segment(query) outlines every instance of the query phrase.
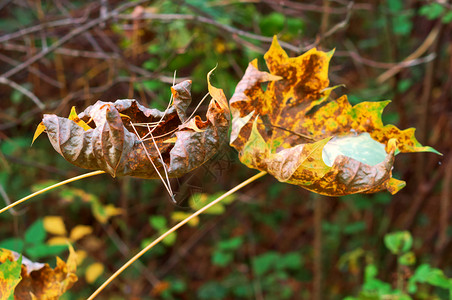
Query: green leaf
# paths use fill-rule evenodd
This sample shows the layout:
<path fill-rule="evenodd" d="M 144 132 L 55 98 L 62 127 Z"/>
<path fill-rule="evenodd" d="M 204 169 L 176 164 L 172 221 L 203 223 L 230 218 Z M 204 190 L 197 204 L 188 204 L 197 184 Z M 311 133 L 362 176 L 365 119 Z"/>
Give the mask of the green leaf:
<path fill-rule="evenodd" d="M 212 264 L 215 264 L 213 265 L 224 267 L 233 261 L 234 256 L 233 253 L 229 252 L 219 251 L 215 251 L 212 256 Z"/>
<path fill-rule="evenodd" d="M 432 269 L 427 280 L 428 283 L 434 286 L 441 287 L 441 288 L 448 289 L 452 288 L 452 284 L 450 280 L 446 277 L 442 271 L 438 269 Z"/>
<path fill-rule="evenodd" d="M 5 262 L 0 264 L 0 295 L 2 300 L 14 300 L 14 290 L 15 288 L 22 278 L 21 279 L 21 275 L 22 255 L 15 261 L 9 261 L 7 258 Z M 0 255 L 2 251 L 0 248 Z"/>
<path fill-rule="evenodd" d="M 255 257 L 253 258 L 252 263 L 253 269 L 256 274 L 256 275 L 261 276 L 272 269 L 277 263 L 280 257 L 279 253 L 271 251 L 268 252 L 263 254 Z"/>
<path fill-rule="evenodd" d="M 399 0 L 391 0 L 386 2 L 389 9 L 389 11 L 393 12 L 399 12 L 403 10 L 403 1 Z"/>
<path fill-rule="evenodd" d="M 68 249 L 67 245 L 55 245 L 40 244 L 29 247 L 26 248 L 26 254 L 31 258 L 35 260 L 35 259 L 39 259 L 45 257 L 58 255 L 62 253 L 64 251 Z"/>
<path fill-rule="evenodd" d="M 414 265 L 416 261 L 416 259 L 415 254 L 411 251 L 400 256 L 398 260 L 400 264 L 408 266 Z"/>
<path fill-rule="evenodd" d="M 153 71 L 153 70 L 157 69 L 160 63 L 159 62 L 157 59 L 149 59 L 143 63 L 143 68 Z"/>
<path fill-rule="evenodd" d="M 46 232 L 43 224 L 43 220 L 39 219 L 28 228 L 25 233 L 25 242 L 27 243 L 34 244 L 38 244 L 43 243 L 46 237 Z"/>
<path fill-rule="evenodd" d="M 367 226 L 366 227 L 366 222 L 362 221 L 359 221 L 346 225 L 343 232 L 350 235 L 357 234 L 365 230 Z"/>
<path fill-rule="evenodd" d="M 160 81 L 152 80 L 142 81 L 142 86 L 146 89 L 151 91 L 155 91 L 161 89 L 162 89 L 163 85 Z"/>
<path fill-rule="evenodd" d="M 409 88 L 413 86 L 413 80 L 409 78 L 408 79 L 404 79 L 400 80 L 397 86 L 397 89 L 399 93 L 403 93 L 407 91 Z"/>
<path fill-rule="evenodd" d="M 290 34 L 295 35 L 300 35 L 304 32 L 305 24 L 303 20 L 298 18 L 288 18 L 287 21 L 287 29 Z"/>
<path fill-rule="evenodd" d="M 298 270 L 302 267 L 303 263 L 302 259 L 302 255 L 298 252 L 291 252 L 281 256 L 278 261 L 276 267 L 278 269 Z"/>
<path fill-rule="evenodd" d="M 363 286 L 363 290 L 366 291 L 371 291 L 380 295 L 390 294 L 392 292 L 391 285 L 378 279 L 374 278 L 370 280 L 365 282 Z M 381 298 L 375 298 L 378 299 L 383 299 Z"/>
<path fill-rule="evenodd" d="M 432 20 L 436 19 L 441 16 L 444 11 L 445 8 L 441 5 L 437 3 L 430 3 L 432 4 L 425 5 L 420 8 L 419 13 L 419 14 L 427 17 L 427 19 Z"/>
<path fill-rule="evenodd" d="M 17 7 L 12 10 L 12 14 L 14 15 L 15 22 L 16 21 L 23 27 L 30 24 L 35 20 L 37 19 L 34 12 L 36 11 Z"/>
<path fill-rule="evenodd" d="M 214 281 L 209 281 L 201 286 L 198 290 L 197 294 L 199 299 L 213 300 L 214 299 L 224 299 L 227 295 L 227 291 L 225 287 L 219 283 Z"/>
<path fill-rule="evenodd" d="M 153 216 L 149 218 L 149 222 L 152 228 L 153 228 L 159 231 L 167 228 L 167 221 L 165 217 L 161 216 Z"/>
<path fill-rule="evenodd" d="M 411 31 L 413 26 L 413 22 L 411 20 L 411 14 L 402 14 L 397 17 L 398 18 L 393 18 L 393 29 L 395 34 L 405 36 L 403 35 L 408 35 Z"/>
<path fill-rule="evenodd" d="M 3 155 L 8 155 L 17 156 L 21 151 L 22 153 L 22 149 L 26 149 L 30 145 L 30 141 L 29 137 L 22 137 L 18 138 L 15 138 L 4 140 L 0 143 L 0 151 L 1 151 Z"/>
<path fill-rule="evenodd" d="M 377 276 L 378 272 L 378 270 L 375 264 L 370 264 L 365 267 L 365 280 L 366 282 L 372 279 L 373 279 Z"/>
<path fill-rule="evenodd" d="M 263 35 L 268 36 L 272 36 L 279 33 L 279 32 L 283 30 L 284 27 L 285 17 L 282 13 L 274 12 L 262 18 L 260 22 L 259 21 L 259 26 Z"/>
<path fill-rule="evenodd" d="M 428 264 L 420 264 L 416 269 L 414 275 L 410 278 L 422 283 L 426 282 L 430 274 L 432 269 L 430 265 Z"/>
<path fill-rule="evenodd" d="M 170 285 L 171 290 L 177 293 L 180 293 L 186 291 L 187 287 L 187 285 L 183 280 L 175 279 L 170 281 L 171 283 L 171 287 Z"/>
<path fill-rule="evenodd" d="M 240 236 L 225 240 L 224 240 L 218 243 L 218 249 L 220 249 L 226 251 L 233 251 L 239 248 L 243 243 L 243 238 Z"/>
<path fill-rule="evenodd" d="M 177 232 L 174 232 L 170 234 L 162 240 L 162 243 L 166 245 L 166 246 L 170 246 L 174 245 L 175 242 L 177 238 Z M 166 229 L 164 230 L 159 231 L 159 235 L 161 235 L 165 233 L 166 231 Z"/>
<path fill-rule="evenodd" d="M 210 195 L 203 193 L 196 193 L 190 197 L 189 202 L 190 207 L 194 210 L 198 210 L 203 207 L 215 200 L 219 197 L 225 193 L 221 191 Z M 225 210 L 225 205 L 231 203 L 236 199 L 236 195 L 230 195 L 224 199 L 219 203 L 211 207 L 205 211 L 205 214 L 218 215 L 222 214 Z"/>
<path fill-rule="evenodd" d="M 23 93 L 18 91 L 19 90 L 13 90 L 11 93 L 10 98 L 13 104 L 17 105 L 21 103 L 22 99 L 24 98 L 24 94 Z"/>
<path fill-rule="evenodd" d="M 100 223 L 104 224 L 112 217 L 118 215 L 122 213 L 122 209 L 116 207 L 112 204 L 103 205 L 96 196 L 90 194 L 89 201 L 91 205 L 91 209 L 94 216 Z"/>
<path fill-rule="evenodd" d="M 407 231 L 399 231 L 401 232 L 396 232 L 385 235 L 384 240 L 385 245 L 393 254 L 397 255 L 402 254 L 410 250 L 412 246 L 413 242 L 413 240 L 411 234 Z"/>
<path fill-rule="evenodd" d="M 22 239 L 18 238 L 10 238 L 0 242 L 0 248 L 4 248 L 10 250 L 20 253 L 23 251 L 24 243 L 24 242 Z"/>
<path fill-rule="evenodd" d="M 452 22 L 452 10 L 451 10 L 448 12 L 443 16 L 441 21 L 443 22 L 441 23 L 447 24 Z"/>

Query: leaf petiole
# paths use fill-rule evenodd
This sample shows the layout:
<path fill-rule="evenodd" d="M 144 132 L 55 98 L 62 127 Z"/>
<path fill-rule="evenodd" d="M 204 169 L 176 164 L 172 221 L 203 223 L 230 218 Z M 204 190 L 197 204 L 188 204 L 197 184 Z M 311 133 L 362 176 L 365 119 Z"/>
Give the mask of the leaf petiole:
<path fill-rule="evenodd" d="M 137 260 L 148 251 L 160 242 L 166 237 L 172 233 L 191 220 L 219 202 L 228 196 L 234 193 L 243 187 L 247 185 L 268 173 L 262 170 L 261 172 L 241 183 L 219 197 L 200 209 L 195 212 L 174 226 L 166 232 L 160 236 L 147 246 L 143 249 L 127 262 L 111 276 L 87 299 L 92 300 L 107 286 L 127 268 L 133 263 Z"/>
<path fill-rule="evenodd" d="M 4 208 L 0 209 L 0 214 L 14 207 L 19 204 L 28 200 L 38 195 L 46 192 L 53 189 L 66 184 L 72 182 L 85 178 L 105 173 L 105 171 L 96 171 L 84 174 L 74 177 L 68 179 L 55 184 L 40 190 L 25 197 L 12 203 Z"/>

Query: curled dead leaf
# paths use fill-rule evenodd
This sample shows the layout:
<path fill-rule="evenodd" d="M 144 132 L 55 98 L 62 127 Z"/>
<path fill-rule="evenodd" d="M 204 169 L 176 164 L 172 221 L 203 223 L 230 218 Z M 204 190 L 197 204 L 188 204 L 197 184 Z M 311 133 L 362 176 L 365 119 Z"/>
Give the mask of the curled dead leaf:
<path fill-rule="evenodd" d="M 113 103 L 99 101 L 78 115 L 71 114 L 71 118 L 64 118 L 48 114 L 44 115 L 42 123 L 45 127 L 49 139 L 54 149 L 68 161 L 81 168 L 96 170 L 104 170 L 112 176 L 132 176 L 144 178 L 156 178 L 166 170 L 169 177 L 179 177 L 203 164 L 213 156 L 227 135 L 229 123 L 229 111 L 226 98 L 221 90 L 216 89 L 208 108 L 205 121 L 198 116 L 192 117 L 187 115 L 187 109 L 191 101 L 191 81 L 184 81 L 171 88 L 174 98 L 173 105 L 163 112 L 142 106 L 135 100 L 128 99 L 118 100 Z M 209 90 L 214 89 L 209 82 Z M 90 123 L 93 128 L 88 128 Z"/>
<path fill-rule="evenodd" d="M 62 261 L 58 256 L 56 266 L 53 270 L 48 264 L 33 262 L 13 251 L 4 249 L 0 249 L 0 265 L 6 261 L 16 261 L 22 256 L 20 277 L 21 278 L 14 290 L 14 298 L 27 300 L 28 299 L 57 299 L 67 291 L 78 279 L 75 273 L 76 269 L 76 255 L 74 250 L 71 246 L 69 247 L 70 253 L 67 262 Z"/>
<path fill-rule="evenodd" d="M 298 57 L 290 58 L 280 46 L 275 36 L 269 51 L 264 56 L 270 73 L 258 70 L 256 59 L 250 63 L 244 76 L 238 84 L 230 102 L 232 117 L 232 124 L 230 144 L 238 150 L 240 161 L 249 167 L 268 172 L 280 181 L 298 185 L 314 192 L 331 196 L 339 196 L 356 193 L 371 193 L 386 189 L 394 194 L 406 184 L 402 181 L 392 178 L 392 169 L 395 155 L 399 152 L 418 152 L 425 151 L 439 153 L 431 147 L 423 147 L 414 136 L 414 129 L 401 130 L 392 125 L 383 125 L 381 118 L 383 108 L 390 102 L 363 102 L 354 106 L 350 105 L 345 95 L 334 101 L 329 98 L 333 88 L 329 88 L 328 65 L 333 52 L 324 52 L 313 49 Z"/>

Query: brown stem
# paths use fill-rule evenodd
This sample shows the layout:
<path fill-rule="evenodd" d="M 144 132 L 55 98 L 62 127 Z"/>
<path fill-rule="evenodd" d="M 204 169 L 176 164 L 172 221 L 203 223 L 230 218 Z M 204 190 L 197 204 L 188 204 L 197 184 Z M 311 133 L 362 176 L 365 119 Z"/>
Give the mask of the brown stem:
<path fill-rule="evenodd" d="M 450 200 L 452 196 L 451 192 L 452 184 L 452 152 L 448 160 L 445 165 L 445 172 L 443 184 L 444 188 L 442 189 L 440 201 L 439 218 L 439 234 L 435 249 L 438 254 L 437 258 L 440 257 L 441 252 L 443 251 L 448 240 L 447 231 L 449 226 L 450 210 Z"/>
<path fill-rule="evenodd" d="M 322 261 L 322 250 L 323 246 L 322 235 L 323 204 L 323 196 L 314 193 L 314 243 L 313 247 L 314 255 L 314 262 L 313 295 L 312 300 L 323 300 L 322 290 L 323 286 Z"/>

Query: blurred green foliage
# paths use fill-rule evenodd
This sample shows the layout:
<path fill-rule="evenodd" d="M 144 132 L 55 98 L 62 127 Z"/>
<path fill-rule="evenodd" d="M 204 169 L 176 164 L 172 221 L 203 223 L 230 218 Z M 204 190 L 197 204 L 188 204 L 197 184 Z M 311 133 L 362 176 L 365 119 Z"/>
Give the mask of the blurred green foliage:
<path fill-rule="evenodd" d="M 391 300 L 432 299 L 448 299 L 452 293 L 452 279 L 445 276 L 442 270 L 433 267 L 427 263 L 419 264 L 412 273 L 408 266 L 414 265 L 415 261 L 415 255 L 411 251 L 413 238 L 410 233 L 405 231 L 389 233 L 384 237 L 385 245 L 390 252 L 398 257 L 398 269 L 396 273 L 397 286 L 394 290 L 390 282 L 385 282 L 377 278 L 378 274 L 378 268 L 376 264 L 371 262 L 366 265 L 364 271 L 364 283 L 358 297 L 345 297 L 344 300 L 372 300 L 387 299 Z M 428 286 L 434 287 L 434 289 L 429 288 Z"/>
<path fill-rule="evenodd" d="M 69 248 L 65 245 L 49 245 L 45 243 L 47 235 L 43 225 L 42 219 L 39 219 L 30 226 L 26 230 L 23 238 L 14 237 L 10 238 L 4 239 L 0 242 L 0 248 L 3 248 L 15 251 L 19 253 L 22 253 L 27 256 L 34 260 L 42 259 L 42 258 L 61 254 L 61 253 Z"/>
<path fill-rule="evenodd" d="M 71 39 L 67 43 L 31 66 L 42 73 L 37 75 L 29 68 L 10 78 L 46 103 L 46 111 L 40 111 L 26 95 L 6 85 L 0 85 L 0 184 L 8 197 L 1 196 L 3 206 L 51 183 L 79 175 L 82 171 L 58 156 L 43 134 L 30 149 L 32 135 L 44 112 L 66 115 L 74 104 L 79 112 L 98 100 L 113 101 L 119 98 L 135 98 L 154 108 L 165 109 L 170 98 L 170 87 L 175 70 L 177 79 L 188 77 L 193 80 L 193 106 L 207 93 L 206 74 L 217 65 L 211 80 L 230 97 L 249 62 L 256 58 L 262 67 L 262 57 L 275 33 L 280 40 L 302 49 L 309 45 L 336 52 L 330 64 L 330 85 L 346 84 L 335 91 L 334 97 L 347 93 L 351 103 L 393 99 L 384 114 L 384 122 L 397 124 L 401 128 L 420 127 L 421 141 L 447 154 L 451 151 L 449 90 L 451 5 L 438 1 L 356 1 L 346 24 L 326 37 L 322 37 L 321 26 L 326 10 L 324 1 L 286 1 L 285 6 L 273 1 L 176 1 L 160 0 L 143 3 L 143 9 L 152 14 L 177 16 L 173 18 L 135 20 L 117 17 Z M 311 299 L 313 294 L 314 260 L 314 205 L 309 193 L 296 187 L 281 184 L 269 176 L 222 202 L 166 239 L 123 274 L 116 284 L 103 292 L 104 298 L 177 299 Z M 323 234 L 322 258 L 324 282 L 323 299 L 367 299 L 449 299 L 452 225 L 439 222 L 438 212 L 447 184 L 444 173 L 445 158 L 440 166 L 436 157 L 420 154 L 414 157 L 399 157 L 396 175 L 407 180 L 407 187 L 395 196 L 384 193 L 320 199 L 324 207 L 320 230 Z M 59 255 L 68 247 L 47 245 L 41 218 L 50 215 L 62 216 L 70 229 L 79 224 L 89 224 L 95 233 L 76 242 L 74 246 L 88 255 L 78 272 L 83 276 L 88 264 L 99 261 L 105 264 L 105 274 L 98 279 L 97 285 L 134 254 L 176 223 L 255 173 L 238 163 L 235 151 L 225 148 L 225 153 L 191 174 L 171 181 L 180 197 L 174 206 L 158 181 L 100 176 L 60 188 L 0 216 L 0 247 L 12 249 L 41 262 L 55 262 L 50 256 Z M 13 1 L 0 9 L 0 35 L 4 36 L 47 21 L 87 16 L 86 23 L 100 15 L 100 5 L 91 1 L 70 1 L 64 9 L 53 2 Z M 0 43 L 2 55 L 22 63 L 84 22 L 65 26 L 49 27 Z M 433 75 L 428 75 L 426 63 L 409 65 L 385 82 L 377 81 L 380 75 L 416 51 L 439 21 L 442 27 L 436 46 Z M 347 1 L 330 1 L 327 30 L 347 19 Z M 88 298 L 93 287 L 80 275 L 80 281 L 65 295 L 65 299 Z M 422 96 L 427 88 L 430 95 L 428 108 L 423 116 Z M 132 1 L 108 1 L 107 12 L 119 5 Z M 1 74 L 14 67 L 1 57 Z M 445 245 L 442 250 L 435 238 L 445 233 Z M 80 55 L 80 50 L 108 58 L 96 58 Z M 41 75 L 53 78 L 61 85 L 53 85 Z M 129 17 L 135 11 L 133 6 L 122 14 Z M 185 19 L 177 15 L 194 16 L 199 19 Z M 429 122 L 424 126 L 421 121 L 424 115 Z M 242 31 L 259 37 L 241 35 Z M 211 23 L 198 21 L 201 16 Z"/>

